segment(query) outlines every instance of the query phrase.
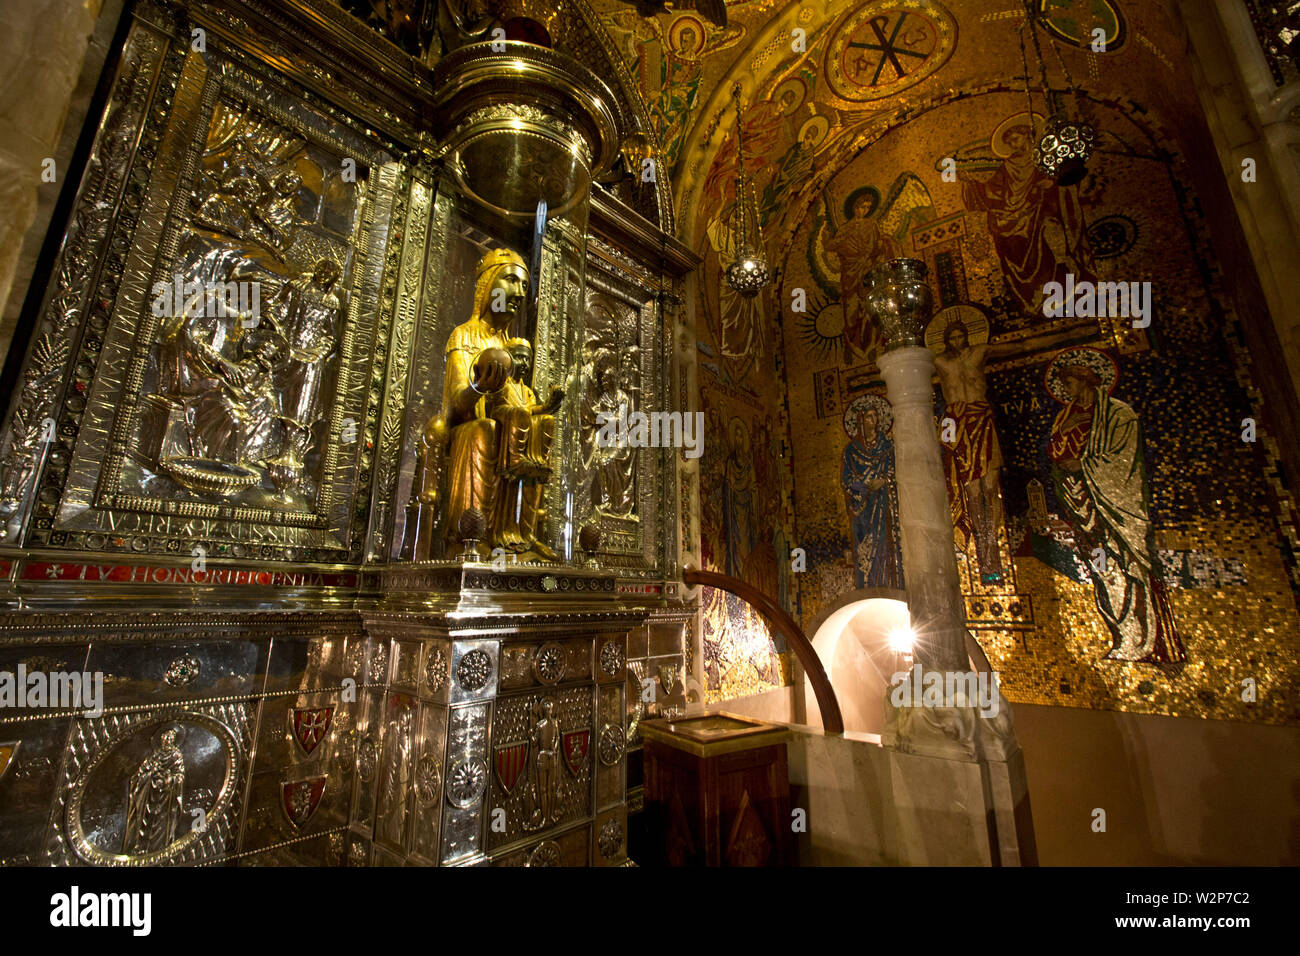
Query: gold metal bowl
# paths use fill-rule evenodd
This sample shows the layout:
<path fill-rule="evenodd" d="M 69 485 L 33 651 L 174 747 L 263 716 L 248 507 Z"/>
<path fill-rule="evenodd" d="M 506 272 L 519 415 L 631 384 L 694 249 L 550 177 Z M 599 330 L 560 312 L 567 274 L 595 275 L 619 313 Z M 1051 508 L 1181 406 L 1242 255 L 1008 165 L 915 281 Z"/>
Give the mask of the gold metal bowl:
<path fill-rule="evenodd" d="M 539 199 L 545 199 L 550 217 L 567 214 L 587 200 L 592 177 L 608 170 L 617 158 L 623 139 L 623 115 L 609 86 L 588 67 L 563 54 L 534 44 L 507 41 L 466 45 L 443 58 L 434 70 L 435 104 L 434 131 L 446 145 L 446 159 L 462 190 L 507 218 L 526 222 L 535 216 Z"/>
<path fill-rule="evenodd" d="M 261 474 L 253 468 L 204 458 L 182 456 L 166 458 L 161 462 L 163 470 L 179 484 L 195 493 L 211 495 L 227 495 L 258 483 L 261 479 Z"/>

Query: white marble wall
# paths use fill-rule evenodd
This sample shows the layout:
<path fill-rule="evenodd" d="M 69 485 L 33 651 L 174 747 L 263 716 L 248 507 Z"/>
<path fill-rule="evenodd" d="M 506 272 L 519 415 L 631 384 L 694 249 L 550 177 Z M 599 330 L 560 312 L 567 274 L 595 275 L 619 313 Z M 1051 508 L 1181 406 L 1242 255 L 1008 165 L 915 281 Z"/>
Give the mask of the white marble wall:
<path fill-rule="evenodd" d="M 1266 298 L 1293 388 L 1300 394 L 1300 324 L 1294 304 L 1300 299 L 1300 270 L 1295 269 L 1297 245 L 1300 241 L 1300 81 L 1276 87 L 1244 3 L 1243 2 L 1182 3 L 1175 8 L 1188 34 L 1190 77 L 1198 93 L 1229 190 Z M 1243 180 L 1243 160 L 1254 161 L 1254 181 Z"/>
<path fill-rule="evenodd" d="M 906 753 L 881 746 L 879 735 L 850 733 L 838 737 L 807 726 L 797 728 L 788 749 L 792 806 L 807 810 L 807 833 L 797 834 L 799 865 L 990 866 L 995 861 L 1001 865 L 1033 865 L 1036 861 L 1023 766 L 1018 753 L 1011 764 L 992 760 L 964 761 Z"/>
<path fill-rule="evenodd" d="M 904 753 L 880 746 L 879 736 L 863 734 L 829 735 L 810 728 L 797 728 L 789 749 L 792 807 L 807 809 L 807 832 L 797 835 L 800 866 L 951 865 L 988 866 L 992 861 L 980 764 Z"/>
<path fill-rule="evenodd" d="M 0 4 L 0 315 L 0 358 L 6 353 L 36 255 L 47 227 L 51 209 L 60 189 L 98 73 L 81 81 L 91 37 L 101 12 L 102 0 L 12 0 Z M 55 159 L 55 182 L 42 182 L 43 160 Z M 108 3 L 115 17 L 121 3 Z M 103 63 L 103 49 L 97 51 L 97 63 Z"/>

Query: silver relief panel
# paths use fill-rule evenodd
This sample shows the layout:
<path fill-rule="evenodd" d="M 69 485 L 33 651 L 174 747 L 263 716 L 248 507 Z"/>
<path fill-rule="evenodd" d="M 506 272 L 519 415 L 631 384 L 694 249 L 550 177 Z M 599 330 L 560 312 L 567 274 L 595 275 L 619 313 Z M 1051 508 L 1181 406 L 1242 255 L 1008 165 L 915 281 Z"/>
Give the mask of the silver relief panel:
<path fill-rule="evenodd" d="M 418 735 L 419 744 L 413 754 L 412 787 L 413 798 L 410 849 L 412 857 L 426 863 L 436 863 L 438 858 L 439 836 L 444 798 L 443 789 L 444 752 L 448 714 L 447 709 L 440 705 L 421 704 L 421 724 Z"/>
<path fill-rule="evenodd" d="M 118 281 L 93 339 L 94 355 L 77 355 L 76 388 L 64 398 L 63 463 L 42 478 L 54 517 L 51 543 L 77 548 L 104 548 L 107 532 L 129 535 L 133 550 L 168 553 L 203 543 L 204 552 L 238 557 L 345 560 L 365 535 L 349 502 L 370 469 L 360 452 L 373 437 L 375 408 L 366 388 L 373 341 L 390 319 L 375 308 L 385 257 L 371 254 L 372 241 L 384 246 L 400 177 L 386 154 L 359 135 L 325 105 L 306 106 L 300 94 L 214 55 L 189 55 L 169 107 L 151 122 L 165 129 L 153 167 L 138 170 L 145 185 L 135 231 L 114 251 Z"/>
<path fill-rule="evenodd" d="M 251 781 L 249 803 L 240 852 L 249 853 L 345 824 L 352 790 L 351 711 L 341 705 L 338 693 L 316 693 L 287 698 L 269 698 L 262 703 L 255 771 Z"/>
<path fill-rule="evenodd" d="M 633 412 L 647 410 L 643 405 L 636 308 L 593 286 L 587 293 L 587 336 L 583 360 L 582 447 L 583 466 L 590 483 L 586 490 L 591 510 L 603 518 L 632 519 L 637 518 L 636 473 L 640 450 L 626 445 L 607 445 L 596 439 L 608 420 L 625 421 Z"/>
<path fill-rule="evenodd" d="M 56 792 L 59 770 L 72 721 L 67 717 L 34 721 L 0 721 L 0 821 L 0 866 L 40 865 L 49 827 L 51 795 Z"/>
<path fill-rule="evenodd" d="M 128 176 L 132 168 L 146 169 L 156 152 L 161 124 L 144 123 L 152 99 L 155 109 L 165 109 L 177 83 L 181 56 L 168 52 L 165 38 L 143 27 L 134 28 L 125 43 L 115 84 L 80 185 L 74 210 L 34 334 L 12 416 L 0 434 L 0 542 L 17 545 L 39 472 L 47 467 L 58 477 L 67 467 L 76 434 L 76 417 L 85 406 L 80 394 L 61 404 L 78 331 L 87 327 L 84 347 L 96 353 L 109 320 L 102 296 L 115 296 L 123 261 L 119 250 L 109 250 L 110 236 L 129 244 L 138 221 L 144 190 Z M 41 544 L 48 540 L 57 488 L 29 525 Z M 97 290 L 96 283 L 101 260 L 111 265 Z"/>
<path fill-rule="evenodd" d="M 625 686 L 620 682 L 598 686 L 598 728 L 592 745 L 598 772 L 597 781 L 597 807 L 604 809 L 623 802 L 625 793 L 627 736 L 626 731 L 626 706 L 624 700 Z"/>
<path fill-rule="evenodd" d="M 487 814 L 501 821 L 498 810 L 504 810 L 504 829 L 489 825 L 488 846 L 490 850 L 529 835 L 543 832 L 588 817 L 591 811 L 592 778 L 595 743 L 592 688 L 588 686 L 510 696 L 497 701 L 493 720 L 492 739 L 492 776 Z"/>
<path fill-rule="evenodd" d="M 657 529 L 672 516 L 671 500 L 659 488 L 664 470 L 672 471 L 676 449 L 659 447 L 602 447 L 596 438 L 603 422 L 624 419 L 633 412 L 651 413 L 675 411 L 666 383 L 668 370 L 657 326 L 659 315 L 651 278 L 639 270 L 625 271 L 594 255 L 589 257 L 586 299 L 586 337 L 580 370 L 582 383 L 580 477 L 576 484 L 578 525 L 591 523 L 601 528 L 603 563 L 633 569 L 662 567 L 664 560 L 656 542 Z"/>
<path fill-rule="evenodd" d="M 404 855 L 414 803 L 413 784 L 417 759 L 419 711 L 414 698 L 406 694 L 390 693 L 384 703 L 380 762 L 378 766 L 378 783 L 377 806 L 374 836 L 376 843 Z"/>
<path fill-rule="evenodd" d="M 470 860 L 482 854 L 484 818 L 483 797 L 487 787 L 489 738 L 489 703 L 461 705 L 450 710 L 446 757 L 443 780 L 442 864 L 452 864 Z"/>
<path fill-rule="evenodd" d="M 230 641 L 177 644 L 127 644 L 97 643 L 92 648 L 86 670 L 103 673 L 104 707 L 109 708 L 218 697 L 254 696 L 260 691 L 266 669 L 267 646 L 264 641 Z"/>
<path fill-rule="evenodd" d="M 372 831 L 375 817 L 375 808 L 381 756 L 382 732 L 382 707 L 383 697 L 377 693 L 366 693 L 358 697 L 354 748 L 355 786 L 351 816 L 352 826 L 361 828 L 368 836 Z"/>
<path fill-rule="evenodd" d="M 203 862 L 234 853 L 251 735 L 249 715 L 252 704 L 238 703 L 77 719 L 72 730 L 57 810 L 62 822 L 52 837 L 47 851 L 51 863 L 64 866 L 78 861 L 102 865 L 144 865 Z"/>

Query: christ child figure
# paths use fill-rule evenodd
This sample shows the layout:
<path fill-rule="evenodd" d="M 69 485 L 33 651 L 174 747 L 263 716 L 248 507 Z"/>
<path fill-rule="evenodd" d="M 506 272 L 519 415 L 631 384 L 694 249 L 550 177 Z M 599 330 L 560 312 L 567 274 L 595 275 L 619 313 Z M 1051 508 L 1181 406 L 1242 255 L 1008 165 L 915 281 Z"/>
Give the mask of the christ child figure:
<path fill-rule="evenodd" d="M 563 398 L 563 390 L 553 387 L 546 403 L 540 403 L 527 381 L 530 376 L 532 361 L 532 345 L 524 338 L 512 338 L 507 343 L 506 349 L 512 361 L 512 374 L 502 387 L 486 397 L 485 413 L 499 424 L 499 460 L 502 474 L 516 478 L 546 479 L 550 475 L 549 455 L 555 432 L 554 412 L 559 408 Z"/>

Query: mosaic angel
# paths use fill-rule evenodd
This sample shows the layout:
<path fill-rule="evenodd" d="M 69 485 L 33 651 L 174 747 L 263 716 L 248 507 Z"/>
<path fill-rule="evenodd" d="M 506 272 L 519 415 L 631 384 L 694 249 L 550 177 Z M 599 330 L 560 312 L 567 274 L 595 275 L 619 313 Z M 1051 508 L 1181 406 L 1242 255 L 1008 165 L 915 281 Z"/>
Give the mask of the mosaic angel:
<path fill-rule="evenodd" d="M 843 204 L 845 222 L 836 224 L 833 206 L 827 201 L 826 218 L 833 233 L 824 240 L 825 255 L 839 273 L 839 292 L 844 312 L 843 346 L 845 364 L 852 365 L 875 360 L 883 342 L 863 307 L 864 277 L 880 263 L 903 254 L 905 240 L 915 224 L 933 218 L 934 210 L 928 190 L 914 174 L 904 173 L 895 180 L 883 204 L 878 189 L 865 185 L 851 192 Z"/>

